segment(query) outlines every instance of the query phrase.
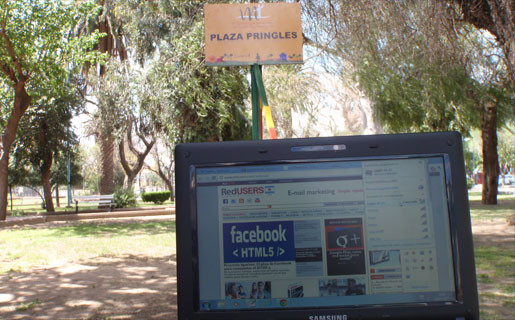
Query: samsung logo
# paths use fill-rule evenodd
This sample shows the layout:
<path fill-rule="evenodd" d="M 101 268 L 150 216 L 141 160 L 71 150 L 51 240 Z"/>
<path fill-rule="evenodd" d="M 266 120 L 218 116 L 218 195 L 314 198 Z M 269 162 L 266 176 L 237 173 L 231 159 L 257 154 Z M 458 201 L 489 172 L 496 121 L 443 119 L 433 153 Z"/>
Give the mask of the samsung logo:
<path fill-rule="evenodd" d="M 314 316 L 309 316 L 309 320 L 347 320 L 347 315 L 316 315 Z"/>

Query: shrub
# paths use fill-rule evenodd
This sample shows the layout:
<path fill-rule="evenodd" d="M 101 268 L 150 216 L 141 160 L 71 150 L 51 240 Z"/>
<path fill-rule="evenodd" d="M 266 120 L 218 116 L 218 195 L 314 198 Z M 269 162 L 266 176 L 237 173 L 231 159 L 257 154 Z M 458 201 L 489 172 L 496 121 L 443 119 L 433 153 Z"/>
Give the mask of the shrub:
<path fill-rule="evenodd" d="M 115 207 L 118 208 L 123 208 L 134 207 L 136 204 L 136 198 L 132 189 L 126 189 L 120 188 L 115 191 L 114 196 Z"/>
<path fill-rule="evenodd" d="M 152 202 L 156 204 L 160 204 L 170 199 L 171 193 L 170 191 L 164 191 L 160 192 L 154 192 L 142 193 L 141 195 L 142 201 L 147 202 Z"/>
<path fill-rule="evenodd" d="M 471 190 L 470 189 L 474 186 L 474 180 L 471 178 L 467 176 L 466 181 L 467 179 L 467 189 Z"/>

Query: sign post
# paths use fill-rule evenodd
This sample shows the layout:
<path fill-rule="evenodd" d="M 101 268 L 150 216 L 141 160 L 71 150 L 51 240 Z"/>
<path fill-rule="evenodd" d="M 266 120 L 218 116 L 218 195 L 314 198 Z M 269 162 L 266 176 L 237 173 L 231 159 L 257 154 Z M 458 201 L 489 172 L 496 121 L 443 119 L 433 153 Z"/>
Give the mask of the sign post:
<path fill-rule="evenodd" d="M 261 113 L 262 115 L 260 104 L 260 99 L 258 90 L 257 85 L 256 73 L 261 73 L 260 66 L 256 64 L 251 67 L 251 90 L 252 96 L 251 94 L 252 106 L 252 140 L 258 140 L 262 139 L 262 122 Z"/>
<path fill-rule="evenodd" d="M 204 9 L 205 19 L 206 65 L 211 66 L 228 66 L 251 65 L 251 75 L 253 118 L 253 140 L 262 139 L 262 114 L 264 113 L 270 138 L 276 139 L 277 135 L 266 96 L 261 70 L 261 64 L 290 64 L 303 62 L 302 47 L 302 34 L 299 3 L 252 3 L 248 4 L 205 4 Z"/>

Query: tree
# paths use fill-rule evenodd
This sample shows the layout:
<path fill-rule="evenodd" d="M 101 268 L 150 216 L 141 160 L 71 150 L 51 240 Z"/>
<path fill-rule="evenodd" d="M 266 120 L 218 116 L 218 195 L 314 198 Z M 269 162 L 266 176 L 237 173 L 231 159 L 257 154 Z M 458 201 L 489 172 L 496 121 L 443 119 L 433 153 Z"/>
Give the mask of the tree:
<path fill-rule="evenodd" d="M 92 52 L 99 52 L 110 57 L 118 57 L 120 61 L 124 61 L 128 59 L 128 54 L 125 44 L 128 38 L 124 37 L 123 19 L 119 19 L 115 13 L 119 8 L 119 3 L 123 3 L 126 1 L 97 0 L 100 9 L 94 17 L 88 17 L 79 22 L 78 35 L 86 35 L 101 32 L 102 36 L 94 47 Z M 109 110 L 100 110 L 97 121 L 96 130 L 97 141 L 101 150 L 100 154 L 101 158 L 100 165 L 101 171 L 99 189 L 99 194 L 112 194 L 115 189 L 115 166 L 114 162 L 115 148 L 115 142 L 113 134 L 113 129 L 109 121 L 111 117 L 102 118 L 109 113 Z M 108 67 L 101 61 L 95 65 L 94 72 L 97 76 L 102 77 L 106 74 Z M 92 64 L 86 60 L 83 70 L 83 75 L 88 75 Z M 88 90 L 84 90 L 85 96 Z"/>
<path fill-rule="evenodd" d="M 108 64 L 109 68 L 103 76 L 97 78 L 97 84 L 94 88 L 94 92 L 97 98 L 98 109 L 95 114 L 96 120 L 94 124 L 101 127 L 109 126 L 111 135 L 118 146 L 120 162 L 126 176 L 124 187 L 130 189 L 136 177 L 143 167 L 145 159 L 155 143 L 155 136 L 162 126 L 159 120 L 159 110 L 163 109 L 163 101 L 154 98 L 154 89 L 148 81 L 146 71 L 133 70 L 138 67 L 125 62 L 112 61 Z M 97 133 L 102 130 L 95 129 Z"/>
<path fill-rule="evenodd" d="M 486 30 L 492 34 L 501 49 L 503 53 L 500 57 L 506 67 L 508 76 L 511 80 L 512 84 L 515 83 L 515 2 L 508 0 L 451 0 L 460 6 L 463 20 L 471 24 L 478 29 Z"/>
<path fill-rule="evenodd" d="M 503 88 L 510 91 L 508 95 L 511 93 L 511 115 L 513 120 L 515 101 L 512 94 L 515 89 L 515 2 L 506 0 L 474 0 L 470 1 L 460 0 L 453 0 L 460 6 L 463 20 L 475 26 L 477 29 L 489 31 L 495 38 L 495 40 L 502 51 L 502 54 L 496 54 L 502 61 L 509 80 L 511 84 L 504 83 Z M 480 95 L 476 95 L 472 94 L 476 100 L 481 100 L 480 106 L 482 135 L 483 141 L 483 165 L 484 173 L 482 197 L 482 203 L 491 204 L 497 204 L 497 194 L 499 170 L 499 162 L 497 148 L 497 135 L 498 109 L 499 95 L 488 95 L 488 101 L 484 101 Z M 506 98 L 506 93 L 501 99 Z"/>
<path fill-rule="evenodd" d="M 128 62 L 120 64 L 112 61 L 103 68 L 99 78 L 90 76 L 98 106 L 95 119 L 98 142 L 104 145 L 102 132 L 111 134 L 108 142 L 117 141 L 120 158 L 128 186 L 141 169 L 145 159 L 154 143 L 156 136 L 164 134 L 172 141 L 216 140 L 240 137 L 242 129 L 250 134 L 243 108 L 245 99 L 249 92 L 244 75 L 240 70 L 207 69 L 203 64 L 202 2 L 157 2 L 120 0 L 100 2 L 104 8 L 96 21 L 107 21 L 110 29 L 106 32 L 111 39 L 112 54 Z M 112 160 L 108 151 L 101 153 Z M 122 56 L 121 49 L 131 54 Z M 238 128 L 233 129 L 233 124 L 239 124 Z M 124 46 L 117 46 L 120 41 Z"/>
<path fill-rule="evenodd" d="M 40 191 L 43 186 L 42 181 L 42 177 L 40 169 L 36 168 L 25 159 L 19 159 L 14 155 L 14 160 L 10 161 L 9 176 L 9 188 L 11 189 L 15 186 L 21 186 L 26 187 L 34 191 L 41 197 L 44 207 L 48 211 L 48 205 L 49 203 L 44 194 L 44 192 L 42 195 Z M 58 186 L 67 184 L 68 179 L 67 174 L 68 159 L 70 162 L 70 178 L 72 186 L 82 183 L 83 179 L 79 162 L 78 154 L 76 149 L 71 149 L 69 154 L 60 154 L 54 158 L 50 176 L 50 183 L 52 190 L 56 190 L 56 202 L 58 205 Z"/>
<path fill-rule="evenodd" d="M 148 166 L 149 170 L 157 174 L 165 184 L 170 192 L 170 200 L 173 201 L 174 200 L 174 196 L 173 179 L 175 171 L 173 155 L 173 147 L 166 139 L 157 142 L 153 150 L 153 157 L 156 164 L 155 167 Z"/>
<path fill-rule="evenodd" d="M 155 138 L 152 137 L 151 140 L 147 140 L 147 138 L 140 128 L 135 122 L 132 122 L 127 125 L 126 138 L 122 137 L 119 143 L 119 152 L 122 166 L 126 175 L 126 179 L 124 185 L 126 189 L 132 189 L 133 182 L 143 167 L 147 156 L 152 149 L 155 143 Z M 144 145 L 144 149 L 142 152 L 136 148 L 133 139 L 133 132 L 136 131 L 136 135 Z M 125 154 L 125 141 L 130 152 L 137 158 L 133 165 L 130 164 Z"/>
<path fill-rule="evenodd" d="M 185 2 L 158 2 L 138 1 L 132 2 L 120 1 L 117 11 L 125 22 L 124 27 L 130 48 L 134 50 L 134 58 L 145 70 L 145 86 L 149 86 L 153 91 L 149 102 L 154 105 L 152 115 L 159 115 L 159 119 L 152 119 L 155 123 L 160 122 L 162 126 L 157 128 L 165 133 L 171 141 L 196 141 L 234 139 L 250 136 L 250 130 L 244 108 L 244 101 L 248 96 L 249 90 L 244 69 L 236 68 L 207 68 L 204 63 L 203 3 L 207 1 Z"/>
<path fill-rule="evenodd" d="M 436 130 L 458 130 L 468 136 L 471 127 L 482 128 L 483 137 L 485 173 L 487 177 L 482 198 L 485 203 L 496 203 L 497 187 L 496 125 L 503 122 L 509 117 L 513 92 L 505 81 L 506 69 L 492 68 L 484 58 L 482 38 L 468 29 L 450 5 L 444 2 L 422 2 L 400 1 L 378 2 L 362 0 L 359 4 L 343 1 L 330 1 L 326 4 L 308 2 L 306 6 L 313 16 L 327 15 L 331 18 L 316 25 L 323 28 L 324 32 L 313 33 L 314 41 L 307 37 L 307 42 L 330 53 L 330 61 L 344 60 L 351 65 L 354 75 L 374 103 L 374 107 L 386 130 L 392 132 Z M 479 74 L 489 74 L 486 78 L 474 73 L 476 65 L 482 65 Z"/>
<path fill-rule="evenodd" d="M 202 40 L 204 37 L 201 10 L 192 11 L 188 8 L 182 14 L 184 20 L 189 21 L 189 25 L 180 33 L 174 33 L 168 44 L 163 42 L 160 48 L 160 55 L 153 67 L 152 76 L 155 81 L 157 92 L 163 93 L 166 103 L 174 108 L 164 109 L 162 115 L 163 130 L 167 133 L 171 143 L 202 141 L 214 141 L 244 139 L 249 139 L 251 135 L 250 125 L 245 111 L 245 101 L 249 94 L 249 87 L 245 77 L 246 70 L 238 68 L 216 68 L 206 67 Z"/>
<path fill-rule="evenodd" d="M 499 143 L 498 147 L 500 167 L 502 175 L 511 174 L 515 173 L 515 134 L 513 130 L 506 128 L 500 132 L 499 137 Z M 514 128 L 513 124 L 510 128 Z"/>
<path fill-rule="evenodd" d="M 315 117 L 309 114 L 309 110 L 312 110 L 313 105 L 316 105 L 315 98 L 321 89 L 320 84 L 314 74 L 306 71 L 299 65 L 283 65 L 279 66 L 267 66 L 263 72 L 263 78 L 274 121 L 278 132 L 278 136 L 282 138 L 291 138 L 296 135 L 293 122 L 293 113 L 301 114 L 314 120 Z M 311 126 L 307 126 L 306 131 L 311 130 Z"/>
<path fill-rule="evenodd" d="M 30 105 L 35 98 L 41 96 L 51 97 L 67 80 L 69 73 L 68 68 L 72 62 L 83 62 L 96 59 L 98 55 L 85 53 L 85 48 L 91 48 L 98 38 L 98 33 L 94 33 L 88 37 L 69 38 L 69 33 L 79 20 L 95 10 L 94 4 L 87 1 L 70 4 L 65 4 L 49 0 L 34 1 L 0 0 L 0 76 L 2 80 L 2 85 L 7 85 L 13 93 L 13 101 L 9 108 L 2 110 L 1 133 L 0 177 L 0 220 L 5 220 L 6 216 L 8 184 L 8 173 L 10 150 L 16 135 L 19 123 Z"/>
<path fill-rule="evenodd" d="M 65 89 L 62 89 L 61 96 L 49 98 L 45 97 L 40 97 L 27 111 L 25 117 L 22 118 L 19 125 L 17 138 L 14 143 L 14 149 L 13 156 L 17 163 L 25 163 L 40 173 L 40 181 L 39 185 L 43 186 L 43 191 L 47 212 L 55 212 L 52 200 L 52 169 L 55 159 L 61 158 L 65 154 L 70 154 L 74 147 L 78 142 L 75 135 L 71 130 L 71 121 L 74 111 L 81 106 L 77 89 L 70 85 L 64 85 Z"/>

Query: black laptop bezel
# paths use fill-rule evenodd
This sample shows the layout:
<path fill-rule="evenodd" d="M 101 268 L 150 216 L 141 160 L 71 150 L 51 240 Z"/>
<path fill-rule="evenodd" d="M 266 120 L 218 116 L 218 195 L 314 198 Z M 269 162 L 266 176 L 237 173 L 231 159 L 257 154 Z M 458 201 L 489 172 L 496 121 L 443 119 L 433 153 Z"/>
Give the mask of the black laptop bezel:
<path fill-rule="evenodd" d="M 461 137 L 457 132 L 337 137 L 299 139 L 183 144 L 177 146 L 175 152 L 176 176 L 177 269 L 178 311 L 179 319 L 282 319 L 309 319 L 309 314 L 338 315 L 346 315 L 348 319 L 372 319 L 388 317 L 390 319 L 477 319 L 479 312 L 470 220 Z M 317 159 L 330 160 L 371 157 L 404 157 L 408 155 L 415 156 L 440 155 L 446 157 L 451 170 L 447 170 L 453 185 L 448 187 L 451 207 L 450 222 L 452 248 L 454 257 L 456 292 L 457 300 L 444 303 L 417 303 L 397 305 L 370 305 L 323 308 L 256 310 L 199 311 L 198 282 L 198 259 L 195 183 L 195 169 L 214 166 L 267 164 L 297 161 L 303 162 Z M 341 147 L 336 148 L 326 147 L 336 145 Z"/>

